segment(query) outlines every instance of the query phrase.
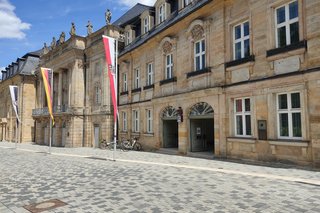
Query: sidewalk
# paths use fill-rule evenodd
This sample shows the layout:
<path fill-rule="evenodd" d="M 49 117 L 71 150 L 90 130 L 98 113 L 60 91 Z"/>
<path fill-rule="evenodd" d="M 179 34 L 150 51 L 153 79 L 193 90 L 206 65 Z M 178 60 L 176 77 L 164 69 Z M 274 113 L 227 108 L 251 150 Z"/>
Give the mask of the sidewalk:
<path fill-rule="evenodd" d="M 158 153 L 146 152 L 139 152 L 133 151 L 125 152 L 118 150 L 115 153 L 115 160 L 128 163 L 146 164 L 190 169 L 197 170 L 202 170 L 222 173 L 227 174 L 237 174 L 245 176 L 249 176 L 287 181 L 316 185 L 320 185 L 320 171 L 312 171 L 304 170 L 292 167 L 288 168 L 280 168 L 255 165 L 251 165 L 225 161 L 194 158 L 174 155 L 167 155 Z M 51 154 L 67 157 L 72 157 L 87 158 L 99 160 L 105 160 L 103 159 L 112 160 L 113 158 L 113 151 L 85 147 L 81 148 L 73 148 L 51 147 Z M 49 149 L 47 146 L 38 145 L 31 143 L 25 143 L 23 144 L 17 144 L 17 150 L 38 153 L 47 153 Z M 15 149 L 15 143 L 4 142 L 0 142 L 0 148 L 4 149 L 8 148 Z"/>

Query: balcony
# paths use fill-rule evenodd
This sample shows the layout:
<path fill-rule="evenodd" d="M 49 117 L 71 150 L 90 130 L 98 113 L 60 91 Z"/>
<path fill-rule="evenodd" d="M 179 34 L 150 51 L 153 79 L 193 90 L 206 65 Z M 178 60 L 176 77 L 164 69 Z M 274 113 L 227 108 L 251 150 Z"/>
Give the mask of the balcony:
<path fill-rule="evenodd" d="M 92 108 L 91 109 L 93 114 L 110 114 L 111 112 L 111 107 L 113 106 L 109 105 L 105 105 L 101 106 L 92 106 Z"/>
<path fill-rule="evenodd" d="M 53 114 L 62 114 L 71 113 L 71 108 L 70 110 L 69 106 L 65 105 L 57 105 L 59 106 L 54 106 L 53 109 Z M 33 109 L 32 112 L 32 116 L 48 116 L 49 114 L 49 112 L 48 107 L 43 107 L 45 108 L 41 108 Z"/>

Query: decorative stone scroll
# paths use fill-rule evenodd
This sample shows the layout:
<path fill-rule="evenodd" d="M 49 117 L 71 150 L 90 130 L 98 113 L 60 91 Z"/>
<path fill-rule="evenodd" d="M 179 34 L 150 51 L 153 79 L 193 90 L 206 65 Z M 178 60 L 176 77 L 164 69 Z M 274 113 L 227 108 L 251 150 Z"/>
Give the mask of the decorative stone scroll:
<path fill-rule="evenodd" d="M 162 46 L 163 52 L 166 54 L 170 53 L 172 50 L 172 45 L 169 41 L 165 41 L 163 45 Z"/>
<path fill-rule="evenodd" d="M 195 25 L 192 29 L 191 31 L 191 35 L 193 39 L 193 40 L 197 41 L 195 40 L 199 40 L 203 38 L 204 36 L 204 31 L 203 27 L 199 25 Z"/>

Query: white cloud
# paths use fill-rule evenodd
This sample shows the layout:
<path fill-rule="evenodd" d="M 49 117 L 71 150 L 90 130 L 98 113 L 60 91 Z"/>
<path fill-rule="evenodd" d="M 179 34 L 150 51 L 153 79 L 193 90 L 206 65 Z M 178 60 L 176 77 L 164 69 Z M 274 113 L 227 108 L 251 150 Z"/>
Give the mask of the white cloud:
<path fill-rule="evenodd" d="M 7 0 L 0 0 L 0 39 L 3 38 L 11 38 L 22 39 L 26 36 L 23 30 L 27 30 L 31 28 L 31 24 L 22 22 L 20 18 L 14 13 L 15 7 Z"/>
<path fill-rule="evenodd" d="M 145 4 L 143 5 L 153 6 L 156 0 L 119 0 L 119 3 L 126 6 L 131 7 L 138 3 Z"/>

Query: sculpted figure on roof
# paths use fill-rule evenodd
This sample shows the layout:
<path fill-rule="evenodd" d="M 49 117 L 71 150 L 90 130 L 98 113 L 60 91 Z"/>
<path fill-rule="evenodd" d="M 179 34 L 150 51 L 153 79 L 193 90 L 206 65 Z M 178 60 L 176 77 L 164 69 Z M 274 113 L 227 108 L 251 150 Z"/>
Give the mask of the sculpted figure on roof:
<path fill-rule="evenodd" d="M 74 36 L 76 33 L 75 25 L 73 21 L 71 24 L 72 25 L 69 33 L 71 35 L 69 36 Z"/>
<path fill-rule="evenodd" d="M 106 25 L 109 25 L 111 22 L 112 14 L 110 10 L 108 8 L 107 11 L 105 13 Z"/>

